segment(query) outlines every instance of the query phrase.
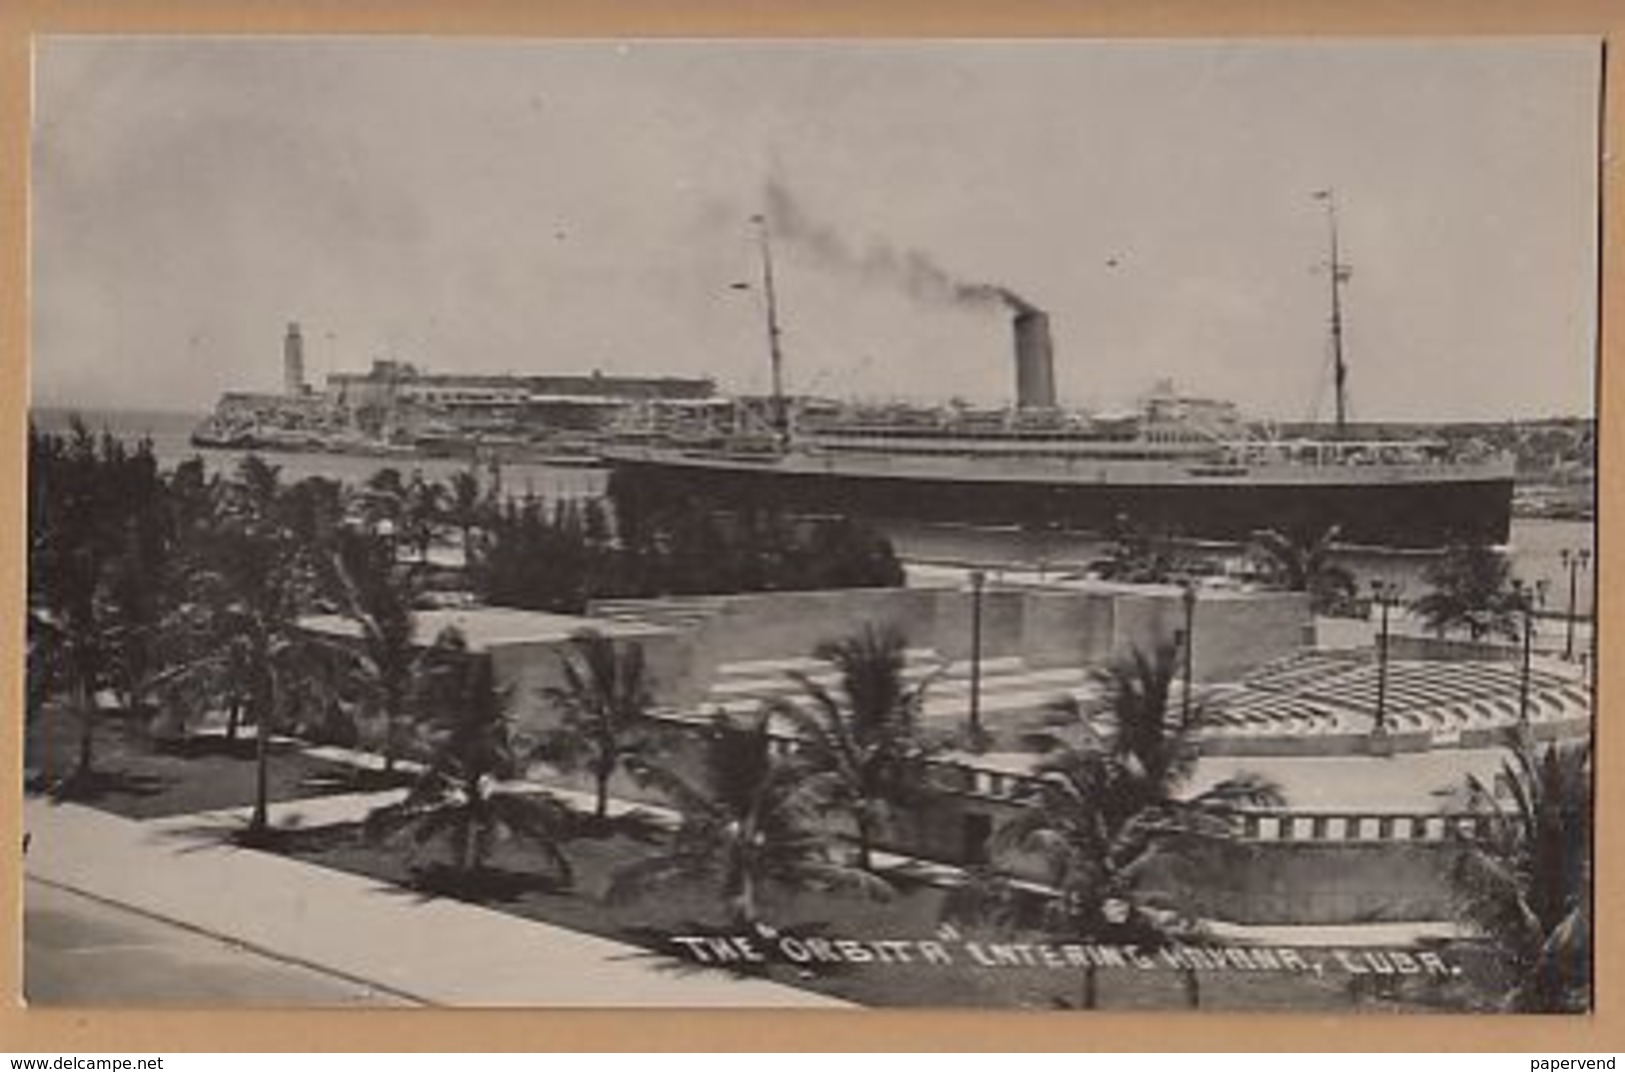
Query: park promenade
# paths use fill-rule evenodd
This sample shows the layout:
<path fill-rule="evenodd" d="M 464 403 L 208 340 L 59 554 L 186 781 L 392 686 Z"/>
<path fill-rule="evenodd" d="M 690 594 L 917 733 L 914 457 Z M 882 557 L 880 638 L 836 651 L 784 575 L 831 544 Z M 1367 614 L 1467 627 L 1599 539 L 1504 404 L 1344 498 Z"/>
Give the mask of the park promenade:
<path fill-rule="evenodd" d="M 81 806 L 30 798 L 22 816 L 29 839 L 25 863 L 30 878 L 231 941 L 268 956 L 368 984 L 415 1004 L 460 1007 L 843 1007 L 836 999 L 778 984 L 702 970 L 674 971 L 673 962 L 636 947 L 448 899 L 430 899 L 365 878 L 261 852 L 239 849 L 220 836 L 237 815 L 223 812 L 139 822 Z M 373 798 L 337 797 L 280 806 L 281 822 L 298 813 L 308 823 L 352 816 L 377 802 Z"/>

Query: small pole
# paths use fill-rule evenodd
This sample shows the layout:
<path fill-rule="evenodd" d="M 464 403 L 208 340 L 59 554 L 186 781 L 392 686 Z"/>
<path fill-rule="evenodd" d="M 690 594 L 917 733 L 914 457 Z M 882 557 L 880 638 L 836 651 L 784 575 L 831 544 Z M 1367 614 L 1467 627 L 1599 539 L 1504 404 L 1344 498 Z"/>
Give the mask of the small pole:
<path fill-rule="evenodd" d="M 1182 584 L 1182 599 L 1184 611 L 1183 684 L 1181 704 L 1181 724 L 1189 726 L 1191 717 L 1193 674 L 1194 611 L 1197 599 L 1196 584 L 1187 578 Z"/>
<path fill-rule="evenodd" d="M 1518 599 L 1523 620 L 1521 661 L 1519 685 L 1519 721 L 1521 727 L 1528 724 L 1528 701 L 1530 666 L 1531 633 L 1530 624 L 1530 600 L 1525 586 L 1521 580 L 1514 582 L 1514 588 Z"/>
<path fill-rule="evenodd" d="M 971 658 L 971 677 L 968 727 L 973 747 L 979 750 L 983 737 L 980 715 L 980 684 L 982 599 L 986 573 L 979 568 L 969 572 L 972 585 Z"/>
<path fill-rule="evenodd" d="M 1536 601 L 1544 595 L 1544 585 L 1538 584 L 1532 588 L 1519 581 L 1515 581 L 1514 585 L 1523 617 L 1523 628 L 1519 693 L 1519 726 L 1527 726 L 1529 721 L 1529 703 L 1532 643 L 1534 628 L 1534 609 Z"/>
<path fill-rule="evenodd" d="M 1575 551 L 1565 549 L 1560 552 L 1560 559 L 1568 574 L 1568 597 L 1566 619 L 1565 660 L 1573 661 L 1577 611 L 1577 586 L 1578 574 L 1585 569 L 1590 557 L 1589 549 L 1582 548 Z"/>
<path fill-rule="evenodd" d="M 1398 584 L 1376 580 L 1372 582 L 1373 593 L 1380 607 L 1380 623 L 1377 649 L 1378 659 L 1378 677 L 1376 703 L 1372 732 L 1376 737 L 1387 733 L 1386 716 L 1386 704 L 1389 640 L 1390 610 L 1398 593 Z"/>
<path fill-rule="evenodd" d="M 1389 601 L 1384 597 L 1380 602 L 1381 630 L 1379 645 L 1379 675 L 1374 726 L 1374 731 L 1380 733 L 1386 731 L 1385 716 L 1389 615 Z"/>

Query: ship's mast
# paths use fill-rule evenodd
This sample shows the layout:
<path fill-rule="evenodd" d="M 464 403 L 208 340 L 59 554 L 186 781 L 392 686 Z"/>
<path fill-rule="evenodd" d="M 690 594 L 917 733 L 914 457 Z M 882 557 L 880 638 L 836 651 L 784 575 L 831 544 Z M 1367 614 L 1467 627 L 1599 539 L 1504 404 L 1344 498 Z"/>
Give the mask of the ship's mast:
<path fill-rule="evenodd" d="M 762 261 L 763 280 L 771 367 L 771 419 L 775 437 L 781 449 L 787 445 L 789 434 L 786 405 L 783 391 L 781 334 L 778 321 L 771 246 L 767 221 L 764 215 L 756 215 L 751 218 L 757 228 Z"/>
<path fill-rule="evenodd" d="M 1351 276 L 1351 268 L 1340 260 L 1335 195 L 1333 190 L 1327 189 L 1315 192 L 1315 198 L 1325 203 L 1329 230 L 1330 257 L 1328 267 L 1330 285 L 1331 307 L 1330 329 L 1333 352 L 1335 401 L 1335 422 L 1336 436 L 1340 439 L 1345 436 L 1347 417 L 1347 368 L 1344 357 L 1341 289 Z"/>

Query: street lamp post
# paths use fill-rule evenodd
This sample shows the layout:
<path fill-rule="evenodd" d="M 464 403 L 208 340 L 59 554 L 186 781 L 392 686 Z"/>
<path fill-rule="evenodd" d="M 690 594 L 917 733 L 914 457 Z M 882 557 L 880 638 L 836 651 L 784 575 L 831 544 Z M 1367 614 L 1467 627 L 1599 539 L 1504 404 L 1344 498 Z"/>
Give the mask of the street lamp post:
<path fill-rule="evenodd" d="M 1182 598 L 1184 613 L 1183 676 L 1183 686 L 1181 708 L 1181 724 L 1189 726 L 1191 717 L 1194 625 L 1194 613 L 1197 597 L 1196 584 L 1187 578 L 1182 584 Z"/>
<path fill-rule="evenodd" d="M 1568 580 L 1568 596 L 1566 620 L 1565 660 L 1573 660 L 1576 623 L 1577 582 L 1579 573 L 1585 570 L 1591 556 L 1589 549 L 1581 548 L 1575 551 L 1564 549 L 1560 551 L 1560 561 L 1567 572 Z"/>
<path fill-rule="evenodd" d="M 1529 702 L 1532 643 L 1534 631 L 1534 610 L 1537 602 L 1544 602 L 1545 582 L 1538 582 L 1531 588 L 1520 580 L 1514 580 L 1514 588 L 1522 617 L 1522 640 L 1518 714 L 1519 726 L 1527 726 L 1529 719 Z"/>
<path fill-rule="evenodd" d="M 1387 732 L 1386 711 L 1390 610 L 1399 597 L 1401 587 L 1397 582 L 1373 580 L 1370 585 L 1380 609 L 1379 637 L 1377 646 L 1378 664 L 1378 676 L 1376 702 L 1372 731 L 1374 737 L 1385 737 Z"/>
<path fill-rule="evenodd" d="M 980 693 L 982 630 L 982 603 L 985 580 L 985 572 L 981 569 L 973 569 L 970 573 L 972 591 L 970 691 L 968 725 L 970 739 L 973 747 L 979 749 L 983 738 L 980 714 Z"/>

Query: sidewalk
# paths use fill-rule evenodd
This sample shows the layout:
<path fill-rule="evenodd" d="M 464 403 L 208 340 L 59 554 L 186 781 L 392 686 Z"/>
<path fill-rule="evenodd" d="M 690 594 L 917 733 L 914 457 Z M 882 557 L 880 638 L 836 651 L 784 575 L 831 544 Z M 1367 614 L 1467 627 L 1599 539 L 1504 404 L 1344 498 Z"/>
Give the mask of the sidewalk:
<path fill-rule="evenodd" d="M 24 827 L 32 837 L 25 862 L 29 876 L 228 939 L 279 959 L 371 983 L 425 1004 L 464 1007 L 847 1007 L 836 999 L 774 983 L 699 970 L 674 970 L 674 962 L 628 945 L 446 899 L 425 900 L 376 881 L 230 845 L 197 832 L 211 816 L 188 816 L 152 823 L 135 822 L 81 806 L 28 799 L 24 808 Z M 315 806 L 330 815 L 355 812 L 370 801 L 354 797 Z"/>
<path fill-rule="evenodd" d="M 24 1000 L 30 1007 L 171 1008 L 233 1006 L 286 1009 L 307 1007 L 360 1008 L 417 1007 L 417 1003 L 369 983 L 353 980 L 251 950 L 243 945 L 29 877 L 24 888 L 23 944 Z"/>

